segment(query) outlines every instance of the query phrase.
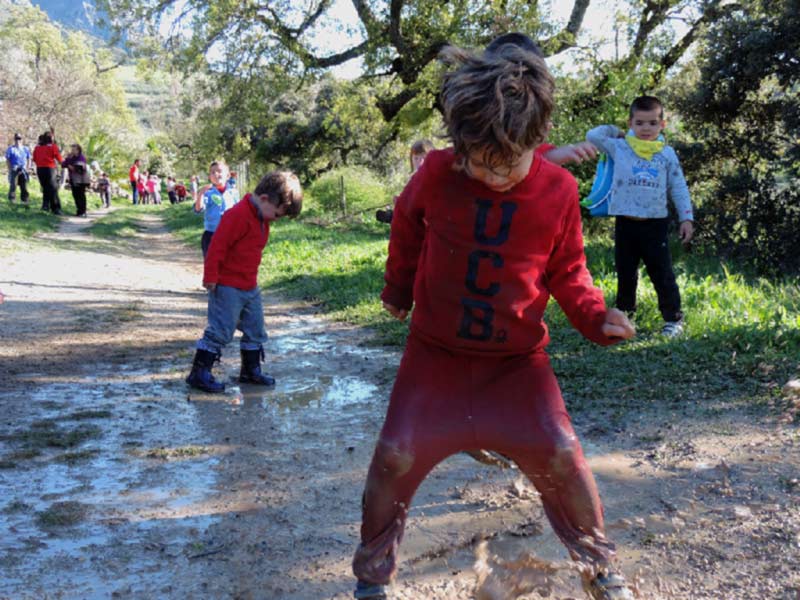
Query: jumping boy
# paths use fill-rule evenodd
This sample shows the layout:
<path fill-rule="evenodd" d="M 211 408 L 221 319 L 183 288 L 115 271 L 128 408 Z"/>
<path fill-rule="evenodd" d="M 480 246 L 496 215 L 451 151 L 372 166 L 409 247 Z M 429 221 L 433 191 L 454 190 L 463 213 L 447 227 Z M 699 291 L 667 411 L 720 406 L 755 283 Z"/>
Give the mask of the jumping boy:
<path fill-rule="evenodd" d="M 693 235 L 693 212 L 688 188 L 676 152 L 665 143 L 661 134 L 666 125 L 662 104 L 658 98 L 651 96 L 640 96 L 633 101 L 630 107 L 628 125 L 630 129 L 627 135 L 614 125 L 603 125 L 588 131 L 586 139 L 614 159 L 614 174 L 609 203 L 609 215 L 615 215 L 615 261 L 617 276 L 616 307 L 632 315 L 636 309 L 636 296 L 639 262 L 643 262 L 657 294 L 659 309 L 665 322 L 661 331 L 664 336 L 675 337 L 683 333 L 683 316 L 680 293 L 673 270 L 668 240 L 669 219 L 667 201 L 671 200 L 677 212 L 680 223 L 679 236 L 683 243 L 688 243 Z"/>
<path fill-rule="evenodd" d="M 587 338 L 603 346 L 634 336 L 633 326 L 622 311 L 605 308 L 603 293 L 592 284 L 583 249 L 577 185 L 570 174 L 533 151 L 545 138 L 553 105 L 554 82 L 542 58 L 513 42 L 476 55 L 448 46 L 441 55 L 453 68 L 445 75 L 440 98 L 453 148 L 431 152 L 398 198 L 392 225 L 382 300 L 386 311 L 402 321 L 415 305 L 409 335 L 364 490 L 361 541 L 353 560 L 357 598 L 381 600 L 396 569 L 397 552 L 412 496 L 433 466 L 456 452 L 484 449 L 495 451 L 513 460 L 537 488 L 551 524 L 573 558 L 585 564 L 585 583 L 595 599 L 632 599 L 622 577 L 610 569 L 615 547 L 605 538 L 602 508 L 595 481 L 581 450 L 545 350 L 549 338 L 542 314 L 552 293 L 572 323 Z"/>
<path fill-rule="evenodd" d="M 257 274 L 264 248 L 268 240 L 270 223 L 284 216 L 296 217 L 302 209 L 302 192 L 298 178 L 292 172 L 276 171 L 264 176 L 251 194 L 225 213 L 211 242 L 204 264 L 203 286 L 208 290 L 208 324 L 203 336 L 197 343 L 192 369 L 186 381 L 192 387 L 213 393 L 224 392 L 224 384 L 215 380 L 211 372 L 213 364 L 221 355 L 222 350 L 232 339 L 236 328 L 242 330 L 240 382 L 274 386 L 275 378 L 260 371 L 264 344 L 268 338 L 264 326 L 263 309 L 260 289 L 257 285 Z"/>

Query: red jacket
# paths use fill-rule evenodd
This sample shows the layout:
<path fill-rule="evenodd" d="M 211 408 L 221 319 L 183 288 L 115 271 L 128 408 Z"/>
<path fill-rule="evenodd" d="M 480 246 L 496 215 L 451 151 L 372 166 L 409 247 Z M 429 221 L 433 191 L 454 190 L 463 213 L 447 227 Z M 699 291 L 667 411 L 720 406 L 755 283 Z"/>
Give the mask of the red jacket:
<path fill-rule="evenodd" d="M 250 201 L 251 194 L 247 194 L 243 199 L 225 212 L 213 236 L 205 259 L 203 284 L 214 283 L 249 291 L 256 287 L 258 270 L 269 235 L 269 221 L 262 220 L 257 209 Z"/>
<path fill-rule="evenodd" d="M 57 145 L 53 144 L 49 144 L 45 145 L 37 145 L 34 149 L 32 156 L 34 162 L 38 168 L 55 168 L 61 164 L 64 160 L 61 156 Z"/>
<path fill-rule="evenodd" d="M 594 285 L 586 267 L 576 180 L 565 170 L 541 158 L 537 150 L 527 177 L 508 192 L 495 192 L 453 168 L 454 155 L 451 149 L 430 152 L 399 197 L 393 218 L 382 300 L 399 308 L 408 310 L 414 303 L 410 329 L 424 340 L 455 351 L 471 354 L 512 355 L 542 350 L 550 340 L 542 315 L 552 293 L 575 328 L 592 341 L 605 345 L 614 343 L 600 331 L 606 315 L 603 293 Z"/>

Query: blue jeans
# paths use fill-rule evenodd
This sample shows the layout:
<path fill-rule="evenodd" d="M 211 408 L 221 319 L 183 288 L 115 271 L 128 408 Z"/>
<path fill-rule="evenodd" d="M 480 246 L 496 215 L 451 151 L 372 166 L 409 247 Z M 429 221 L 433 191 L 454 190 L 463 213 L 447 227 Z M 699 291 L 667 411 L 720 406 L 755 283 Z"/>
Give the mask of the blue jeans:
<path fill-rule="evenodd" d="M 137 205 L 138 203 L 139 197 L 138 192 L 137 183 L 133 181 L 131 181 L 132 195 L 132 204 Z"/>
<path fill-rule="evenodd" d="M 256 287 L 250 290 L 243 290 L 218 284 L 216 289 L 208 294 L 208 324 L 203 336 L 197 343 L 197 349 L 204 350 L 220 355 L 222 350 L 232 339 L 237 327 L 242 333 L 240 344 L 241 350 L 259 350 L 268 338 L 264 325 L 263 310 L 260 288 Z"/>

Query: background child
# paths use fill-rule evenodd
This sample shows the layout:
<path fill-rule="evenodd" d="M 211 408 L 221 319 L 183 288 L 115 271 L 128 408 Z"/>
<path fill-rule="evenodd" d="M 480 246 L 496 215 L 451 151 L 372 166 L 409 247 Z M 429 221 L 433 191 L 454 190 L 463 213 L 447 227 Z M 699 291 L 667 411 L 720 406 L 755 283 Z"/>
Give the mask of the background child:
<path fill-rule="evenodd" d="M 177 182 L 175 186 L 175 192 L 177 196 L 178 204 L 186 200 L 187 194 L 187 190 L 185 186 L 182 182 Z"/>
<path fill-rule="evenodd" d="M 538 489 L 551 525 L 574 559 L 584 562 L 586 584 L 596 599 L 633 598 L 621 577 L 609 570 L 615 547 L 605 538 L 602 509 L 597 489 L 570 421 L 545 349 L 549 340 L 543 314 L 552 293 L 572 323 L 587 338 L 604 346 L 635 334 L 624 312 L 606 308 L 602 292 L 593 286 L 583 250 L 577 184 L 569 173 L 533 152 L 545 138 L 553 105 L 554 82 L 542 58 L 512 42 L 476 56 L 448 46 L 442 57 L 456 66 L 445 75 L 441 96 L 445 122 L 454 148 L 431 152 L 396 201 L 382 298 L 386 311 L 403 320 L 415 304 L 410 332 L 364 488 L 361 540 L 352 564 L 358 580 L 355 598 L 385 599 L 384 587 L 395 573 L 397 552 L 412 496 L 431 468 L 450 455 L 465 450 L 490 449 L 512 459 Z"/>
<path fill-rule="evenodd" d="M 107 174 L 108 173 L 102 172 L 98 178 L 97 183 L 97 189 L 102 202 L 105 208 L 110 208 L 110 197 L 111 195 L 110 190 L 111 184 Z"/>
<path fill-rule="evenodd" d="M 177 195 L 175 190 L 176 186 L 175 180 L 172 176 L 168 176 L 166 180 L 166 189 L 168 197 L 170 204 L 176 204 L 178 201 Z"/>
<path fill-rule="evenodd" d="M 193 206 L 195 213 L 204 212 L 204 231 L 201 237 L 201 248 L 205 259 L 213 235 L 216 230 L 225 211 L 229 209 L 238 202 L 238 192 L 228 187 L 228 167 L 223 160 L 218 160 L 211 163 L 209 169 L 209 178 L 210 184 L 199 190 L 195 196 L 195 201 Z"/>
<path fill-rule="evenodd" d="M 614 174 L 609 203 L 609 215 L 616 215 L 615 230 L 615 262 L 618 281 L 616 307 L 631 314 L 635 311 L 639 262 L 643 261 L 656 292 L 660 311 L 665 322 L 661 333 L 672 338 L 683 332 L 683 315 L 680 295 L 673 269 L 668 240 L 668 198 L 673 202 L 680 222 L 679 238 L 686 244 L 691 240 L 693 233 L 693 212 L 688 188 L 676 152 L 662 140 L 661 133 L 665 126 L 663 106 L 658 98 L 651 96 L 640 96 L 633 101 L 630 107 L 628 126 L 631 130 L 627 135 L 614 125 L 602 125 L 588 132 L 587 140 L 614 159 Z"/>
<path fill-rule="evenodd" d="M 212 241 L 204 264 L 203 286 L 208 290 L 208 326 L 198 343 L 192 369 L 186 381 L 192 387 L 215 393 L 224 391 L 224 384 L 216 381 L 211 372 L 212 365 L 220 356 L 223 348 L 231 341 L 237 328 L 242 330 L 240 382 L 274 386 L 275 378 L 261 372 L 260 365 L 267 336 L 264 326 L 263 309 L 260 289 L 257 285 L 257 274 L 264 248 L 268 240 L 270 222 L 285 216 L 294 217 L 300 213 L 302 205 L 302 191 L 297 177 L 289 172 L 277 171 L 263 177 L 252 194 L 247 194 L 243 201 L 226 212 Z"/>
<path fill-rule="evenodd" d="M 436 147 L 428 140 L 417 140 L 411 145 L 409 153 L 409 160 L 411 175 L 419 169 L 423 163 L 426 155 Z M 384 209 L 380 209 L 376 211 L 376 220 L 385 223 L 391 223 L 393 215 L 393 208 L 388 208 Z M 397 198 L 395 197 L 392 203 L 396 203 Z"/>

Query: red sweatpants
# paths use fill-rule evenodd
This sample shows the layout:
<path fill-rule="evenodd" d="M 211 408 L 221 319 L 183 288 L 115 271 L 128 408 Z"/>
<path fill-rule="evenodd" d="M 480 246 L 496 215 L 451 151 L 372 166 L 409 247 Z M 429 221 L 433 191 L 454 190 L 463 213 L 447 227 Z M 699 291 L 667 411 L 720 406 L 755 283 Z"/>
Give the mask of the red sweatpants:
<path fill-rule="evenodd" d="M 417 488 L 434 466 L 447 457 L 460 451 L 482 449 L 500 451 L 516 463 L 540 493 L 545 511 L 555 532 L 566 546 L 573 559 L 604 566 L 614 555 L 613 545 L 605 538 L 602 508 L 594 478 L 588 466 L 566 410 L 556 379 L 545 353 L 498 358 L 457 355 L 419 340 L 412 334 L 409 338 L 392 393 L 386 418 L 370 465 L 364 493 L 361 541 L 353 560 L 353 573 L 361 580 L 378 584 L 387 584 L 396 570 L 397 549 L 402 537 L 409 504 Z"/>

